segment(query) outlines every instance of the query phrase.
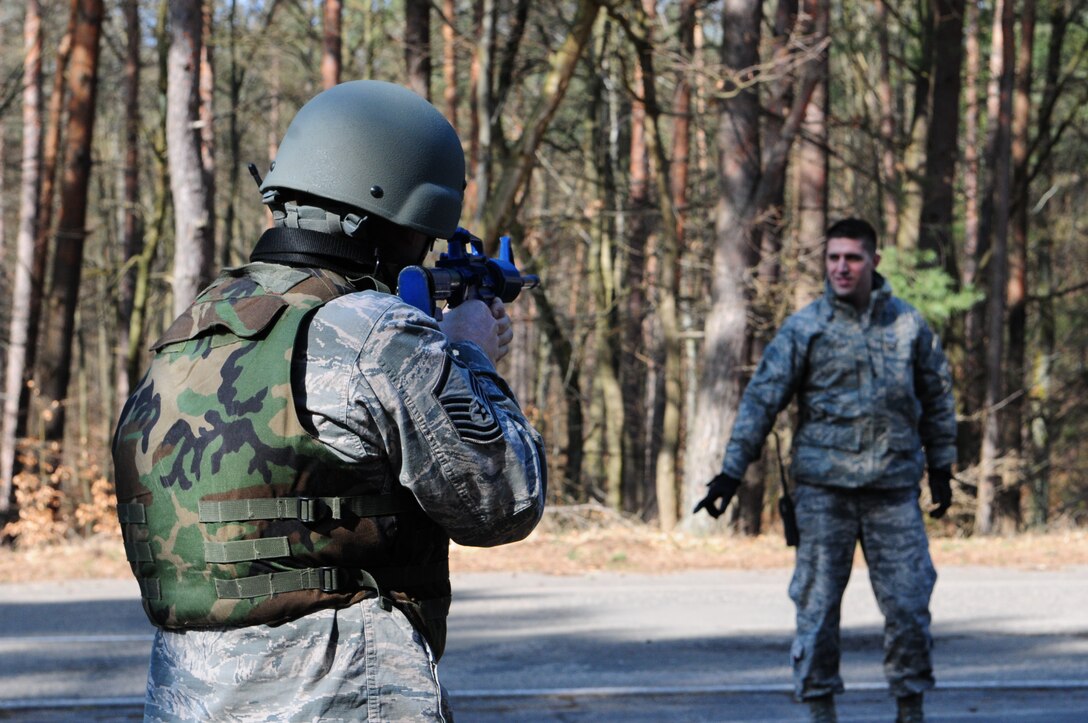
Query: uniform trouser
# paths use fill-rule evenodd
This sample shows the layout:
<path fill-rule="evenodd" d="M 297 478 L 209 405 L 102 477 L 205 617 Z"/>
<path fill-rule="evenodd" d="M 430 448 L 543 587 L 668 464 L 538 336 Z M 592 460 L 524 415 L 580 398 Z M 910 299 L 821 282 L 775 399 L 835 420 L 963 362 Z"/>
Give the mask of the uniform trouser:
<path fill-rule="evenodd" d="M 278 626 L 262 625 L 241 628 L 179 632 L 157 631 L 152 649 L 144 713 L 144 721 L 400 721 L 446 723 L 453 721 L 429 646 L 398 608 L 386 612 L 375 599 L 368 599 L 346 608 L 321 610 Z"/>
<path fill-rule="evenodd" d="M 795 503 L 800 536 L 795 571 L 788 591 L 797 609 L 797 633 L 791 652 L 796 697 L 803 700 L 844 691 L 840 670 L 840 612 L 842 596 L 849 579 L 856 543 L 861 543 L 876 601 L 885 619 L 884 640 L 884 671 L 893 695 L 899 697 L 933 688 L 929 602 L 936 578 L 929 551 L 916 488 L 884 490 L 854 490 L 798 485 Z"/>

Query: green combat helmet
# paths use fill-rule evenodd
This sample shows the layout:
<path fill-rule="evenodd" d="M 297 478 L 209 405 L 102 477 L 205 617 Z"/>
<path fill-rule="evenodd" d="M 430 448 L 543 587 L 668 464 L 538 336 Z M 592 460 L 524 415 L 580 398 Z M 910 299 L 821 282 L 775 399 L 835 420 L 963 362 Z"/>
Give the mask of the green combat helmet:
<path fill-rule="evenodd" d="M 438 110 L 422 97 L 401 86 L 381 81 L 364 80 L 342 83 L 319 94 L 301 108 L 289 126 L 269 172 L 260 187 L 266 204 L 274 207 L 300 194 L 337 202 L 433 237 L 446 239 L 455 231 L 462 207 L 465 172 L 464 152 L 455 130 Z"/>

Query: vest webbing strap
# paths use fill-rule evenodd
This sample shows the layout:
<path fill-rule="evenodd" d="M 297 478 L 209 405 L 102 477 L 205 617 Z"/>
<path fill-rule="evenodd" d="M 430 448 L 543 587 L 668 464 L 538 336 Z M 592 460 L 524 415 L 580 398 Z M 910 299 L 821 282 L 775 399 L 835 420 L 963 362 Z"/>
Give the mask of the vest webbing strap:
<path fill-rule="evenodd" d="M 234 563 L 244 561 L 259 560 L 290 556 L 290 548 L 288 539 L 282 536 L 247 540 L 224 542 L 204 541 L 205 561 L 209 563 Z"/>
<path fill-rule="evenodd" d="M 150 600 L 161 600 L 161 590 L 159 580 L 155 578 L 141 577 L 137 577 L 138 582 L 142 598 Z"/>
<path fill-rule="evenodd" d="M 291 497 L 244 499 L 219 501 L 201 501 L 198 505 L 199 521 L 206 523 L 215 523 L 235 521 L 279 519 L 295 519 L 305 522 L 314 522 L 325 518 L 342 519 L 347 512 L 361 518 L 396 514 L 410 509 L 402 494 L 386 494 L 348 497 Z"/>
<path fill-rule="evenodd" d="M 146 506 L 140 503 L 119 503 L 117 506 L 117 515 L 120 524 L 146 524 Z"/>
<path fill-rule="evenodd" d="M 221 599 L 245 599 L 298 591 L 315 589 L 330 593 L 362 589 L 372 589 L 380 593 L 380 588 L 372 576 L 364 570 L 347 570 L 329 567 L 301 569 L 260 575 L 230 580 L 215 580 L 216 594 Z"/>
<path fill-rule="evenodd" d="M 145 541 L 136 541 L 128 538 L 124 540 L 124 546 L 126 555 L 126 559 L 130 562 L 150 562 L 154 560 L 151 548 L 149 543 Z"/>

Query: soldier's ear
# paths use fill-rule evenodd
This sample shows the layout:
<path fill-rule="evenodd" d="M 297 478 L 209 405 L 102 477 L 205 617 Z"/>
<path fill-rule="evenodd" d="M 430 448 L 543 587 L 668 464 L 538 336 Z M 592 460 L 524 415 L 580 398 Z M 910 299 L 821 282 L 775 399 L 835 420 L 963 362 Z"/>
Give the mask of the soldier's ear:
<path fill-rule="evenodd" d="M 874 252 L 873 257 L 873 264 L 874 270 L 878 266 L 881 259 L 879 252 Z"/>

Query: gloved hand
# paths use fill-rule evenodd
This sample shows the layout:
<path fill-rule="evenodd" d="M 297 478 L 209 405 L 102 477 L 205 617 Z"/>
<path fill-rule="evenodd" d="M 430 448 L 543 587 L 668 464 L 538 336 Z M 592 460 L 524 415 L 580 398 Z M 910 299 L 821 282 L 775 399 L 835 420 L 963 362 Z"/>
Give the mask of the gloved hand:
<path fill-rule="evenodd" d="M 741 480 L 734 478 L 723 473 L 719 473 L 708 484 L 708 494 L 694 507 L 693 514 L 697 513 L 700 509 L 704 509 L 716 520 L 725 510 L 734 495 L 741 484 Z"/>
<path fill-rule="evenodd" d="M 931 518 L 938 519 L 942 517 L 951 505 L 952 499 L 952 492 L 950 483 L 952 478 L 951 468 L 944 467 L 942 468 L 929 468 L 928 473 L 929 486 L 932 500 L 937 506 L 929 511 Z"/>

